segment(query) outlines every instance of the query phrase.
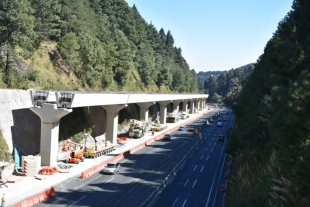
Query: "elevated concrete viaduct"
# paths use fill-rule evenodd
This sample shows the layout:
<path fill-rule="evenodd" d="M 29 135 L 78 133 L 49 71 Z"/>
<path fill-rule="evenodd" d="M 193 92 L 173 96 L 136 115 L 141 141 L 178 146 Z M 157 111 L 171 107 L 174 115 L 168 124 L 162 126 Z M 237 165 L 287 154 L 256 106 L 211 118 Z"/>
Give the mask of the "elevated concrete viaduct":
<path fill-rule="evenodd" d="M 173 102 L 173 109 L 178 112 L 179 104 L 183 101 L 183 111 L 187 111 L 187 103 L 190 102 L 190 113 L 194 113 L 195 103 L 197 104 L 199 99 L 203 104 L 199 104 L 202 110 L 205 106 L 205 101 L 208 96 L 207 94 L 155 94 L 115 93 L 97 93 L 75 92 L 59 92 L 47 91 L 33 90 L 30 91 L 33 107 L 30 108 L 33 112 L 39 116 L 41 120 L 41 137 L 40 154 L 42 158 L 41 162 L 43 166 L 56 166 L 59 135 L 59 122 L 62 117 L 70 113 L 74 108 L 94 106 L 101 106 L 107 111 L 106 132 L 106 141 L 110 141 L 113 145 L 117 143 L 117 133 L 118 117 L 119 111 L 129 104 L 136 103 L 140 108 L 140 120 L 148 120 L 149 107 L 157 102 L 160 106 L 160 123 L 165 124 L 166 122 L 167 105 Z"/>

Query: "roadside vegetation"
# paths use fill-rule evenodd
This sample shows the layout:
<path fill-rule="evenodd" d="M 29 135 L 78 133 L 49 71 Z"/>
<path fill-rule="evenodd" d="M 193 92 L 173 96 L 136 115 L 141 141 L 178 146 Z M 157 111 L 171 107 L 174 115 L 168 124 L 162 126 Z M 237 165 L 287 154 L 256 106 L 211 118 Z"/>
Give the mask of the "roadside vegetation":
<path fill-rule="evenodd" d="M 1 130 L 0 133 L 0 161 L 7 161 L 5 162 L 11 161 L 12 156 L 11 155 L 8 151 L 9 151 L 8 145 L 7 144 L 3 136 Z"/>
<path fill-rule="evenodd" d="M 239 97 L 235 100 L 236 104 L 232 106 L 236 117 L 235 127 L 229 138 L 227 153 L 234 155 L 233 166 L 229 179 L 225 206 L 310 206 L 310 180 L 309 173 L 310 167 L 309 163 L 310 153 L 310 124 L 309 120 L 310 114 L 310 81 L 310 52 L 309 48 L 310 42 L 310 9 L 308 0 L 294 0 L 291 10 L 279 23 L 277 30 L 267 44 L 263 53 L 259 58 L 252 73 L 243 88 Z"/>

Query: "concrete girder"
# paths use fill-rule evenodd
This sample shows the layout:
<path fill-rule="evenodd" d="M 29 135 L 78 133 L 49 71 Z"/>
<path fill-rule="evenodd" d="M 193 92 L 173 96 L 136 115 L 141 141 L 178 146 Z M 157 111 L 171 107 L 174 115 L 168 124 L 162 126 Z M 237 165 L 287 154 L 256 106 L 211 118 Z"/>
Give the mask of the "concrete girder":
<path fill-rule="evenodd" d="M 173 101 L 162 101 L 157 103 L 161 104 L 160 105 L 160 123 L 162 124 L 166 124 L 167 109 L 167 105 Z"/>
<path fill-rule="evenodd" d="M 117 105 L 106 105 L 102 106 L 106 111 L 107 115 L 106 126 L 106 141 L 110 141 L 112 145 L 113 144 L 117 144 L 117 137 L 118 119 L 119 111 L 124 108 L 128 106 L 127 105 L 119 104 Z"/>
<path fill-rule="evenodd" d="M 157 103 L 155 102 L 147 102 L 143 103 L 137 103 L 137 104 L 140 108 L 140 120 L 144 120 L 144 121 L 148 122 L 149 107 Z"/>
<path fill-rule="evenodd" d="M 41 120 L 41 137 L 40 144 L 41 166 L 56 166 L 57 162 L 58 145 L 59 137 L 59 122 L 62 117 L 72 112 L 72 109 L 58 109 L 56 104 L 52 104 L 42 103 L 42 107 L 30 107 L 30 110 L 39 116 Z"/>

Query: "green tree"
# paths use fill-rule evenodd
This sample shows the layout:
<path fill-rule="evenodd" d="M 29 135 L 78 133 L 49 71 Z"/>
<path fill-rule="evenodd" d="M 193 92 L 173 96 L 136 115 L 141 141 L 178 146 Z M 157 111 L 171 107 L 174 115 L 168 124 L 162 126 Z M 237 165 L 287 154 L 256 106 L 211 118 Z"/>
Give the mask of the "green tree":
<path fill-rule="evenodd" d="M 79 51 L 80 47 L 77 36 L 74 33 L 70 32 L 72 33 L 68 33 L 63 37 L 61 38 L 59 44 L 58 43 L 58 48 L 65 62 L 68 66 L 70 71 L 72 71 L 79 75 L 81 74 L 81 61 Z"/>
<path fill-rule="evenodd" d="M 34 10 L 35 24 L 34 30 L 37 35 L 37 39 L 38 41 L 47 40 L 56 40 L 60 37 L 61 31 L 61 21 L 60 19 L 61 5 L 59 0 L 32 0 L 31 5 Z"/>
<path fill-rule="evenodd" d="M 8 146 L 0 130 L 0 161 L 7 161 L 7 162 L 11 160 L 11 155 L 10 155 Z"/>
<path fill-rule="evenodd" d="M 12 65 L 14 62 L 14 50 L 16 46 L 20 46 L 30 51 L 32 51 L 33 46 L 32 41 L 34 37 L 34 31 L 33 33 L 34 23 L 33 10 L 30 4 L 27 0 L 14 1 L 8 0 L 0 1 L 0 42 L 1 50 L 4 51 L 5 56 L 4 77 L 4 81 L 10 88 L 10 77 L 12 77 L 12 73 L 14 68 Z"/>

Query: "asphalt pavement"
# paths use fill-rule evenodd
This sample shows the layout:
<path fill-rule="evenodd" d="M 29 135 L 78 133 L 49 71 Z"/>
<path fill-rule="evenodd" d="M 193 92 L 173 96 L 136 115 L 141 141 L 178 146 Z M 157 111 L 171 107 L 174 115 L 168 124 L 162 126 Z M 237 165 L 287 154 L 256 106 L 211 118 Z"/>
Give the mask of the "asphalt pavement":
<path fill-rule="evenodd" d="M 192 206 L 202 207 L 200 206 L 212 207 L 216 206 L 221 207 L 224 205 L 224 195 L 221 191 L 221 188 L 226 182 L 224 175 L 227 170 L 226 166 L 227 160 L 227 156 L 225 153 L 225 148 L 227 143 L 227 139 L 223 142 L 218 141 L 217 139 L 220 134 L 225 135 L 227 130 L 233 126 L 234 117 L 233 114 L 222 113 L 216 118 L 218 119 L 227 116 L 228 120 L 223 122 L 223 126 L 221 127 L 216 126 L 216 121 L 213 122 L 202 129 L 203 141 L 191 155 L 178 172 L 174 179 L 171 182 L 158 197 L 153 204 L 153 207 L 172 206 L 170 207 L 178 206 L 183 207 L 187 206 L 194 207 Z"/>
<path fill-rule="evenodd" d="M 140 139 L 133 139 L 118 148 L 110 154 L 94 159 L 88 159 L 83 163 L 76 165 L 72 168 L 70 173 L 65 174 L 57 173 L 55 175 L 40 177 L 43 178 L 39 180 L 32 177 L 25 177 L 20 181 L 15 183 L 11 183 L 6 187 L 0 188 L 0 193 L 4 192 L 6 195 L 6 206 L 14 206 L 15 204 L 41 192 L 51 186 L 55 186 L 56 195 L 35 206 L 101 206 L 102 203 L 107 204 L 112 200 L 118 197 L 122 197 L 127 200 L 133 192 L 126 195 L 124 192 L 129 192 L 130 187 L 145 182 L 149 178 L 148 182 L 152 183 L 150 175 L 155 173 L 162 174 L 158 167 L 163 167 L 164 161 L 168 158 L 167 154 L 170 154 L 188 142 L 188 136 L 184 136 L 186 133 L 193 134 L 188 132 L 183 132 L 184 137 L 175 139 L 169 143 L 161 141 L 156 141 L 120 161 L 121 163 L 121 172 L 114 176 L 110 176 L 97 173 L 85 179 L 80 178 L 81 173 L 85 170 L 117 155 L 152 137 L 151 133 Z M 186 120 L 174 124 L 170 124 L 167 130 L 160 133 L 164 134 L 170 128 L 180 125 Z M 193 120 L 202 114 L 194 114 L 189 118 Z M 212 113 L 212 111 L 205 110 L 204 113 Z M 140 162 L 144 160 L 147 162 Z M 139 192 L 135 190 L 134 192 Z"/>

